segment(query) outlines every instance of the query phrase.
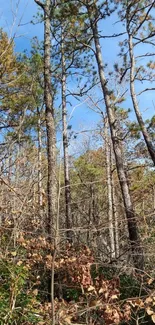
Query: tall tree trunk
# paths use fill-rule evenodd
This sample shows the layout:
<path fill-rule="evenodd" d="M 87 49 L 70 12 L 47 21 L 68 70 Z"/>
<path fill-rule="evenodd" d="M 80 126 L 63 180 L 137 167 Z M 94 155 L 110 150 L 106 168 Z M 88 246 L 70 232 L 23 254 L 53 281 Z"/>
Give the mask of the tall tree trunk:
<path fill-rule="evenodd" d="M 99 75 L 102 89 L 106 107 L 107 114 L 110 128 L 112 141 L 114 150 L 117 170 L 119 180 L 126 214 L 128 226 L 129 236 L 130 243 L 132 248 L 132 254 L 133 260 L 135 267 L 139 269 L 143 269 L 144 264 L 143 257 L 143 250 L 138 231 L 136 217 L 131 200 L 129 189 L 124 168 L 124 163 L 121 148 L 121 144 L 117 134 L 118 134 L 117 122 L 114 108 L 111 102 L 109 94 L 109 90 L 107 86 L 107 82 L 104 72 L 104 65 L 103 63 L 101 49 L 99 36 L 97 23 L 98 19 L 98 11 L 94 2 L 93 6 L 88 3 L 87 8 L 94 40 L 96 53 L 95 52 Z M 92 19 L 92 12 L 94 12 L 94 19 Z"/>
<path fill-rule="evenodd" d="M 45 113 L 46 122 L 47 138 L 47 144 L 48 166 L 48 181 L 47 185 L 48 201 L 48 219 L 49 235 L 51 236 L 51 240 L 57 236 L 57 187 L 56 164 L 56 140 L 55 123 L 53 103 L 52 93 L 51 78 L 51 23 L 50 19 L 51 7 L 51 0 L 46 0 L 44 7 L 44 94 L 45 108 L 46 106 Z"/>
<path fill-rule="evenodd" d="M 117 207 L 116 209 L 117 203 L 115 202 L 117 202 L 115 189 L 114 180 L 112 180 L 112 184 L 113 190 L 112 189 L 113 201 L 113 211 L 114 219 L 115 235 L 115 255 L 117 259 L 119 256 L 119 229 L 118 218 Z"/>
<path fill-rule="evenodd" d="M 62 73 L 62 116 L 63 136 L 63 142 L 64 162 L 64 173 L 65 193 L 65 204 L 66 216 L 65 214 L 66 222 L 66 228 L 68 229 L 67 234 L 67 239 L 72 242 L 72 233 L 71 229 L 72 223 L 71 200 L 70 178 L 69 171 L 69 162 L 68 147 L 68 143 L 67 122 L 67 118 L 66 97 L 66 63 L 64 49 L 64 29 L 62 25 L 61 36 L 61 53 Z"/>
<path fill-rule="evenodd" d="M 108 130 L 108 120 L 106 116 L 104 120 L 105 132 L 105 145 L 106 159 L 106 163 L 107 189 L 108 208 L 108 217 L 109 229 L 109 233 L 111 253 L 111 259 L 114 259 L 115 257 L 115 247 L 114 236 L 113 217 L 113 205 L 112 188 L 112 184 L 111 165 L 111 156 L 109 139 Z"/>
<path fill-rule="evenodd" d="M 130 91 L 133 105 L 138 122 L 141 130 L 149 153 L 152 160 L 155 166 L 155 148 L 152 142 L 149 134 L 146 127 L 144 122 L 140 111 L 136 94 L 134 80 L 135 82 L 135 61 L 133 47 L 133 38 L 131 33 L 127 30 L 129 39 L 128 42 L 129 46 L 130 64 Z"/>
<path fill-rule="evenodd" d="M 21 136 L 19 131 L 17 146 L 16 163 L 16 170 L 14 184 L 15 189 L 17 189 L 19 188 L 20 180 L 20 165 L 19 165 L 21 149 L 21 144 L 20 142 Z M 18 233 L 18 216 L 16 212 L 14 215 L 13 213 L 13 219 L 14 227 L 13 231 L 14 247 L 15 248 L 17 243 Z M 16 211 L 18 208 L 19 202 L 17 197 L 15 193 L 13 195 L 13 205 L 12 210 Z"/>
<path fill-rule="evenodd" d="M 38 120 L 38 200 L 39 208 L 39 212 L 41 212 L 41 209 L 43 204 L 42 187 L 42 153 L 41 151 L 42 147 L 42 143 L 41 128 L 41 121 L 40 112 L 39 108 L 37 108 Z"/>
<path fill-rule="evenodd" d="M 52 306 L 52 324 L 55 325 L 55 315 L 54 292 L 54 272 L 55 274 L 54 266 L 54 262 L 57 250 L 58 245 L 59 225 L 58 214 L 57 212 L 58 208 L 57 204 L 58 199 L 57 194 L 57 181 L 56 158 L 56 138 L 55 121 L 53 103 L 52 89 L 51 80 L 51 13 L 54 5 L 52 0 L 46 0 L 44 4 L 39 0 L 33 0 L 43 9 L 44 15 L 44 93 L 45 113 L 47 136 L 47 147 L 48 169 L 47 194 L 48 196 L 48 229 L 49 239 L 54 245 L 53 263 L 51 273 L 49 284 L 49 289 Z"/>
<path fill-rule="evenodd" d="M 115 250 L 115 257 L 118 258 L 119 256 L 119 228 L 118 219 L 117 204 L 117 200 L 115 188 L 114 173 L 110 172 L 112 173 L 112 205 L 113 209 L 114 227 L 114 232 Z M 114 160 L 114 154 L 112 145 L 112 141 L 110 141 L 111 160 L 111 171 L 113 170 Z"/>
<path fill-rule="evenodd" d="M 155 185 L 153 185 L 153 213 L 155 213 Z"/>
<path fill-rule="evenodd" d="M 11 184 L 12 172 L 12 163 L 11 150 L 9 150 L 8 165 L 8 180 L 9 184 Z"/>

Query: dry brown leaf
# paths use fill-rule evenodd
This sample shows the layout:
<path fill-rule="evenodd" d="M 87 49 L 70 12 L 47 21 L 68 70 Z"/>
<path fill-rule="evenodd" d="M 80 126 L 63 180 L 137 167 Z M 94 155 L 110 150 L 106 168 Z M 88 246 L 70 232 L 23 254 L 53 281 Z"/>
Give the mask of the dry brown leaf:
<path fill-rule="evenodd" d="M 36 297 L 38 294 L 38 289 L 34 289 L 33 292 L 33 293 Z"/>
<path fill-rule="evenodd" d="M 147 297 L 149 298 L 146 298 L 145 303 L 151 303 L 153 301 L 151 297 Z"/>
<path fill-rule="evenodd" d="M 155 315 L 154 313 L 151 317 L 151 318 L 154 324 L 155 322 Z"/>
<path fill-rule="evenodd" d="M 90 285 L 88 289 L 88 292 L 93 291 L 96 289 L 91 285 Z"/>
<path fill-rule="evenodd" d="M 153 315 L 154 314 L 153 310 L 149 309 L 151 308 L 149 306 L 146 310 L 147 314 L 149 315 Z"/>
<path fill-rule="evenodd" d="M 115 293 L 115 295 L 112 295 L 111 298 L 112 300 L 117 299 L 118 299 L 118 297 Z"/>
<path fill-rule="evenodd" d="M 93 307 L 97 305 L 98 303 L 99 302 L 95 299 L 96 300 L 91 300 L 89 304 L 89 307 Z"/>
<path fill-rule="evenodd" d="M 65 317 L 64 320 L 65 323 L 70 325 L 71 323 L 71 317 L 67 316 L 69 317 Z"/>
<path fill-rule="evenodd" d="M 46 255 L 46 258 L 50 260 L 52 260 L 53 259 L 51 255 Z"/>
<path fill-rule="evenodd" d="M 18 240 L 19 243 L 23 243 L 25 241 L 23 237 L 24 236 L 20 236 L 20 238 Z"/>
<path fill-rule="evenodd" d="M 150 278 L 147 282 L 149 285 L 153 283 L 154 279 Z"/>
<path fill-rule="evenodd" d="M 135 306 L 142 307 L 143 309 L 144 305 L 144 304 L 142 300 L 140 299 L 136 299 L 135 302 Z"/>

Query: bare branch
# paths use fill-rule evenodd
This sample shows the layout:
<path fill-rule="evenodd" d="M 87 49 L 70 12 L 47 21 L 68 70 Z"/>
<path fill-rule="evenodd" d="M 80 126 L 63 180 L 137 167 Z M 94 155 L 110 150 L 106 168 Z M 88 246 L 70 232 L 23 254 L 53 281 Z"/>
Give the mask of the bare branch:
<path fill-rule="evenodd" d="M 141 55 L 135 56 L 136 60 L 138 58 L 142 58 L 145 57 L 143 58 L 148 57 L 152 56 L 150 57 L 155 56 L 155 53 L 146 53 Z"/>
<path fill-rule="evenodd" d="M 122 32 L 122 33 L 115 34 L 115 33 L 112 35 L 100 35 L 99 33 L 99 37 L 102 38 L 113 38 L 121 36 L 126 34 L 126 32 Z"/>
<path fill-rule="evenodd" d="M 34 0 L 38 6 L 39 5 L 44 11 L 44 4 L 39 0 Z"/>
<path fill-rule="evenodd" d="M 155 88 L 147 88 L 143 90 L 137 94 L 138 96 L 147 91 L 150 91 L 155 90 Z"/>

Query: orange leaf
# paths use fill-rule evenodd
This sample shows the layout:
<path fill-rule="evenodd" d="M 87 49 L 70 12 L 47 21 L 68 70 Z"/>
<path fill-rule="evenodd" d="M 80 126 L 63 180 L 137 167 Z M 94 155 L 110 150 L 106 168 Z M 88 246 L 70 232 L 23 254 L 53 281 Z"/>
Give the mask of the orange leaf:
<path fill-rule="evenodd" d="M 147 297 L 149 298 L 146 298 L 145 303 L 151 303 L 153 301 L 151 297 Z"/>
<path fill-rule="evenodd" d="M 150 278 L 147 282 L 149 285 L 153 283 L 154 279 Z"/>

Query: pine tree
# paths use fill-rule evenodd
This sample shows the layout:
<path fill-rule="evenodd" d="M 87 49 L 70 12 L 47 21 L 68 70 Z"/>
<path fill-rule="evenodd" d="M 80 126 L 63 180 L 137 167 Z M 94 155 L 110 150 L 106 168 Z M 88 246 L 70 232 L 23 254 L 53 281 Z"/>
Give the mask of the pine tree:
<path fill-rule="evenodd" d="M 48 166 L 48 182 L 47 186 L 48 204 L 48 222 L 47 224 L 49 236 L 52 242 L 57 241 L 58 231 L 57 206 L 57 185 L 56 162 L 56 141 L 55 120 L 53 103 L 51 77 L 51 13 L 53 9 L 53 6 L 50 0 L 46 0 L 45 4 L 38 0 L 34 1 L 43 9 L 44 17 L 44 93 L 45 113 L 47 136 L 47 144 Z"/>
<path fill-rule="evenodd" d="M 116 164 L 122 195 L 126 215 L 128 224 L 129 237 L 132 250 L 132 254 L 135 267 L 139 269 L 143 269 L 143 255 L 142 246 L 138 232 L 138 230 L 135 211 L 134 211 L 129 190 L 127 179 L 124 167 L 124 162 L 122 154 L 121 146 L 121 142 L 119 138 L 119 128 L 116 117 L 115 112 L 115 106 L 110 99 L 110 95 L 104 71 L 104 67 L 100 43 L 100 38 L 98 30 L 98 22 L 100 15 L 100 11 L 95 2 L 90 4 L 87 0 L 86 2 L 86 6 L 92 32 L 94 41 L 95 49 L 95 53 L 101 85 L 105 102 L 106 109 L 110 128 L 112 141 L 115 155 Z M 109 11 L 107 14 L 107 9 L 106 7 L 104 15 L 109 14 Z"/>
<path fill-rule="evenodd" d="M 136 89 L 135 85 L 137 80 L 142 81 L 146 79 L 151 83 L 153 76 L 152 74 L 148 72 L 149 68 L 149 62 L 146 69 L 144 64 L 144 66 L 137 65 L 138 58 L 144 59 L 151 57 L 151 53 L 152 52 L 148 53 L 148 48 L 146 54 L 139 55 L 137 58 L 135 57 L 136 47 L 141 43 L 149 45 L 152 45 L 152 41 L 154 36 L 152 21 L 153 22 L 152 12 L 154 7 L 154 1 L 147 1 L 144 0 L 140 1 L 120 1 L 121 9 L 119 9 L 119 16 L 125 23 L 127 35 L 127 40 L 124 41 L 125 47 L 128 46 L 129 54 L 129 58 L 128 67 L 126 67 L 123 74 L 124 76 L 129 68 L 130 74 L 130 89 L 131 97 L 136 116 L 142 133 L 149 153 L 152 160 L 155 166 L 155 148 L 152 140 L 148 130 L 143 119 L 140 109 L 138 101 L 138 97 L 136 93 Z M 148 91 L 154 90 L 154 88 L 147 87 L 140 92 L 142 93 Z M 127 66 L 127 58 L 126 54 L 123 54 L 124 59 Z M 152 47 L 150 46 L 150 51 Z"/>

